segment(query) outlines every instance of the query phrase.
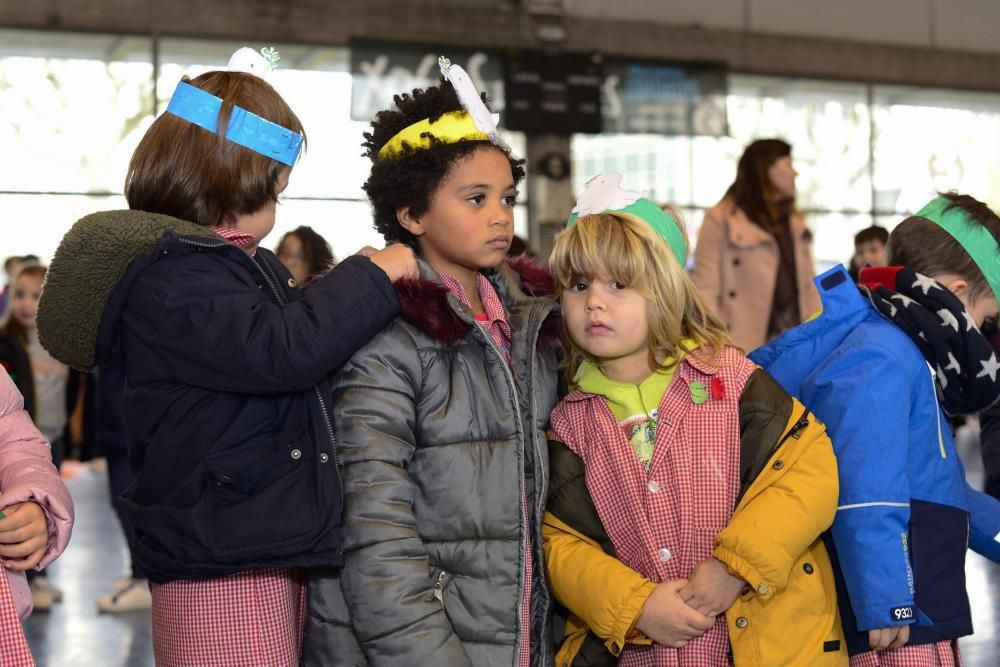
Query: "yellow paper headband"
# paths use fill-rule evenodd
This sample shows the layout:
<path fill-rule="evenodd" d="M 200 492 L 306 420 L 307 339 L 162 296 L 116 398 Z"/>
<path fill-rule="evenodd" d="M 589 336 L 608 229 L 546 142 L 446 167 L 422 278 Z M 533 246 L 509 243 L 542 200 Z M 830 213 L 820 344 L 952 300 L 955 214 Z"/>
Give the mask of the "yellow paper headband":
<path fill-rule="evenodd" d="M 406 145 L 415 150 L 431 148 L 431 136 L 441 143 L 456 143 L 463 140 L 490 141 L 490 136 L 479 130 L 469 113 L 465 111 L 454 111 L 442 115 L 433 123 L 428 119 L 421 120 L 405 128 L 392 137 L 378 152 L 379 159 L 388 159 L 399 155 Z"/>

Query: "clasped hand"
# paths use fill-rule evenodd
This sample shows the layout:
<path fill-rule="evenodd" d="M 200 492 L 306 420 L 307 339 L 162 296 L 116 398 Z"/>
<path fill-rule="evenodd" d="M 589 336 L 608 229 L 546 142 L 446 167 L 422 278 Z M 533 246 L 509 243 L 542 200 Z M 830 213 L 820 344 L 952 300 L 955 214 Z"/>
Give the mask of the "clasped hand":
<path fill-rule="evenodd" d="M 718 560 L 711 558 L 698 564 L 689 579 L 674 580 L 659 584 L 646 601 L 636 625 L 637 629 L 657 643 L 675 648 L 681 648 L 689 641 L 707 632 L 715 624 L 715 616 L 725 612 L 737 598 L 746 582 L 730 574 Z"/>

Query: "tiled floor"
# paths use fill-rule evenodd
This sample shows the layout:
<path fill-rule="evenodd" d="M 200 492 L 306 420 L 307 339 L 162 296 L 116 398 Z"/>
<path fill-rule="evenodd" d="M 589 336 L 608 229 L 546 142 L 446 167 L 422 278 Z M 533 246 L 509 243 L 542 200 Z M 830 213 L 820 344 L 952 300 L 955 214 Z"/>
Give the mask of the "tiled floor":
<path fill-rule="evenodd" d="M 64 591 L 64 601 L 47 613 L 35 613 L 26 623 L 26 631 L 39 667 L 149 667 L 153 665 L 148 612 L 113 616 L 96 614 L 96 599 L 110 590 L 114 581 L 125 574 L 125 552 L 123 539 L 107 499 L 107 485 L 104 475 L 84 467 L 69 483 L 77 507 L 77 521 L 71 545 L 62 557 L 50 570 L 51 580 Z M 972 600 L 976 634 L 961 641 L 966 667 L 1000 667 L 1000 567 L 972 553 L 967 567 L 968 585 Z M 960 438 L 960 446 L 968 463 L 970 481 L 977 485 L 981 478 L 976 440 L 973 436 Z"/>

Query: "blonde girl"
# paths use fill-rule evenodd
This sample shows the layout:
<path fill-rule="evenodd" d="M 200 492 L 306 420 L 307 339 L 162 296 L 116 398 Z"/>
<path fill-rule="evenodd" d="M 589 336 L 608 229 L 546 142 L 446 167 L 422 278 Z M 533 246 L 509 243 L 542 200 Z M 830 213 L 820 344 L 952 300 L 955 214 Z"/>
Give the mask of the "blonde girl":
<path fill-rule="evenodd" d="M 687 248 L 678 222 L 654 204 L 618 187 L 619 176 L 592 179 L 549 259 L 563 311 L 571 390 L 551 414 L 549 505 L 543 529 L 547 572 L 555 598 L 568 610 L 566 633 L 555 663 L 635 665 L 708 667 L 720 665 L 846 665 L 829 560 L 819 536 L 830 525 L 837 501 L 836 466 L 827 434 L 808 412 L 730 343 L 722 323 L 710 313 L 683 269 Z"/>

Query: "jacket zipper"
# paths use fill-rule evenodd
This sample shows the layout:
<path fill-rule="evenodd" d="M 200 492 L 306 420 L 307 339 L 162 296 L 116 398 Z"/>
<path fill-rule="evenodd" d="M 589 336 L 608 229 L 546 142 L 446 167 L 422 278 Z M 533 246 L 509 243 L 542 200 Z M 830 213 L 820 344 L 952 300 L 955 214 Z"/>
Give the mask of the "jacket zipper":
<path fill-rule="evenodd" d="M 534 331 L 532 343 L 529 349 L 533 351 L 537 348 L 540 331 L 545 319 L 543 316 L 536 332 L 532 321 L 534 308 L 528 317 L 529 330 Z M 540 483 L 536 482 L 538 486 L 538 491 L 536 496 L 545 499 L 548 492 L 547 475 L 541 475 L 535 474 L 535 480 L 541 479 Z M 536 437 L 536 430 L 532 429 L 532 436 L 533 446 L 535 453 L 535 466 L 537 471 L 541 457 L 540 447 Z M 541 614 L 542 618 L 548 618 L 551 594 L 546 589 L 546 593 Z M 537 369 L 535 363 L 538 355 L 531 353 L 530 358 L 530 378 L 537 378 Z M 536 523 L 540 527 L 543 522 L 543 515 L 532 508 Z M 537 415 L 537 395 L 532 392 L 532 404 L 533 414 Z M 529 626 L 531 620 L 529 614 Z"/>
<path fill-rule="evenodd" d="M 448 573 L 444 570 L 441 570 L 438 574 L 435 580 L 433 592 L 434 597 L 444 606 L 444 600 L 443 596 L 444 586 L 444 580 Z"/>
<path fill-rule="evenodd" d="M 501 351 L 488 331 L 477 322 L 476 326 L 484 337 L 490 347 L 499 358 L 504 369 L 505 376 L 510 384 L 514 399 L 515 414 L 517 418 L 517 429 L 522 441 L 526 441 L 523 432 L 523 419 L 520 407 L 518 393 L 510 365 L 503 356 Z M 518 663 L 524 634 L 519 631 L 512 665 L 516 667 Z M 524 592 L 523 586 L 518 595 L 517 614 L 517 620 L 519 628 L 523 612 Z M 522 464 L 522 495 L 521 504 L 526 501 L 527 494 L 524 486 L 525 472 Z M 530 525 L 524 525 L 524 531 L 525 537 L 522 541 L 521 549 L 526 552 L 527 537 Z M 526 518 L 529 508 L 524 504 L 524 513 L 522 518 Z M 522 558 L 521 568 L 523 576 L 525 568 L 524 562 Z M 530 557 L 530 553 L 524 553 L 524 558 Z"/>
<path fill-rule="evenodd" d="M 771 455 L 775 454 L 784 444 L 789 438 L 798 439 L 800 438 L 802 433 L 808 425 L 809 421 L 808 418 L 810 413 L 807 407 L 800 418 L 778 442 L 772 450 Z"/>
<path fill-rule="evenodd" d="M 938 442 L 941 455 L 943 459 L 947 459 L 947 455 L 946 448 L 944 443 L 940 417 L 941 411 L 935 387 L 936 385 L 936 374 L 933 368 L 928 362 L 928 368 L 930 372 L 932 380 L 931 386 L 934 399 L 935 412 L 937 423 Z"/>
<path fill-rule="evenodd" d="M 326 431 L 331 444 L 331 449 L 338 481 L 339 494 L 342 508 L 344 503 L 344 489 L 339 458 L 337 453 L 336 440 L 329 415 L 329 410 L 320 390 L 317 385 L 314 390 L 320 405 Z M 251 263 L 263 276 L 279 304 L 283 306 L 287 305 L 280 290 L 277 286 L 278 278 L 270 273 L 271 269 L 266 263 L 260 263 L 255 259 L 243 253 Z M 213 241 L 207 240 L 203 242 L 194 240 L 187 237 L 177 237 L 181 243 L 198 247 L 213 248 L 219 248 L 233 245 L 223 240 Z"/>

